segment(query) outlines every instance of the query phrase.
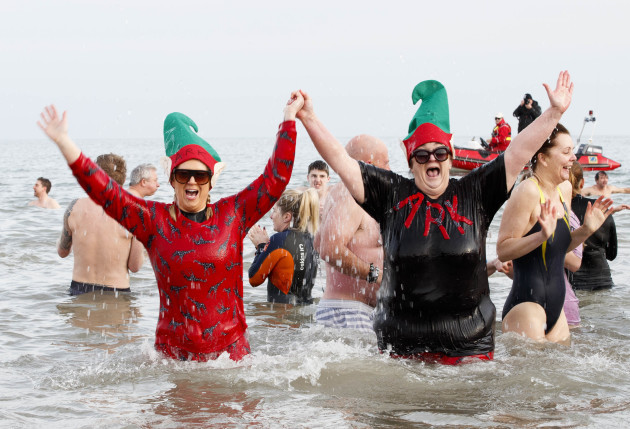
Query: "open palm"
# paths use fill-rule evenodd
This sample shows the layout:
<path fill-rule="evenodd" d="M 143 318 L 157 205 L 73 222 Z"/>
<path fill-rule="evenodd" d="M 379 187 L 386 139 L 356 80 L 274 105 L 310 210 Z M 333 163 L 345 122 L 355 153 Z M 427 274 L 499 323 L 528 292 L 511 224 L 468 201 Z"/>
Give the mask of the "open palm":
<path fill-rule="evenodd" d="M 570 75 L 568 71 L 562 71 L 559 75 L 555 89 L 552 91 L 547 83 L 543 84 L 547 92 L 551 106 L 559 109 L 561 113 L 564 113 L 568 108 L 571 103 L 574 85 L 571 81 Z"/>
<path fill-rule="evenodd" d="M 68 125 L 65 111 L 61 117 L 60 117 L 54 105 L 50 105 L 45 107 L 43 112 L 41 114 L 41 121 L 37 122 L 38 126 L 42 129 L 49 138 L 58 143 L 62 137 L 68 134 Z"/>

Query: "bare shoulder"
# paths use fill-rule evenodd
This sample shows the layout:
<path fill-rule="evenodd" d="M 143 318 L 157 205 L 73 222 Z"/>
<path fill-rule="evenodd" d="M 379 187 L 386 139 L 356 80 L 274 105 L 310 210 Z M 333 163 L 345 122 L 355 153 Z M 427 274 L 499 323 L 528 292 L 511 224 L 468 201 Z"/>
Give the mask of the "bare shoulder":
<path fill-rule="evenodd" d="M 539 190 L 537 185 L 535 181 L 527 179 L 518 184 L 515 188 L 511 195 L 510 200 L 514 199 L 530 199 L 533 197 L 539 197 Z"/>
<path fill-rule="evenodd" d="M 48 209 L 57 209 L 61 208 L 61 207 L 57 201 L 51 198 L 49 198 L 46 205 Z"/>
<path fill-rule="evenodd" d="M 568 180 L 566 181 L 565 181 L 559 185 L 559 188 L 566 202 L 567 198 L 569 201 L 571 198 L 573 188 L 570 182 Z"/>
<path fill-rule="evenodd" d="M 342 182 L 340 182 L 328 187 L 328 196 L 330 196 L 337 199 L 344 198 L 352 198 L 350 193 L 346 187 Z"/>
<path fill-rule="evenodd" d="M 68 217 L 72 212 L 75 206 L 80 199 L 73 199 L 68 205 L 64 214 L 64 217 Z"/>
<path fill-rule="evenodd" d="M 326 211 L 333 211 L 338 214 L 341 212 L 348 214 L 355 208 L 360 208 L 350 193 L 346 186 L 342 183 L 337 183 L 329 188 L 325 203 Z"/>
<path fill-rule="evenodd" d="M 511 216 L 525 215 L 529 216 L 536 211 L 540 204 L 540 194 L 536 183 L 532 180 L 526 180 L 517 185 L 517 186 L 512 193 L 506 205 L 505 211 Z"/>
<path fill-rule="evenodd" d="M 322 218 L 322 230 L 328 230 L 343 231 L 356 230 L 362 221 L 361 209 L 343 183 L 337 183 L 329 188 L 328 195 L 324 206 L 324 210 Z"/>

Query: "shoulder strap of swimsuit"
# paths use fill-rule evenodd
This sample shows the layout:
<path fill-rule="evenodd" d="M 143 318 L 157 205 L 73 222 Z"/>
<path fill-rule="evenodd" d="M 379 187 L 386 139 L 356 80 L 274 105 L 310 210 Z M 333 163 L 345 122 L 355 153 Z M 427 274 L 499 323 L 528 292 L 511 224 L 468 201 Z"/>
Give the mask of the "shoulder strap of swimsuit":
<path fill-rule="evenodd" d="M 569 222 L 569 217 L 568 208 L 565 202 L 561 191 L 559 187 L 557 187 L 558 195 L 559 193 L 560 200 L 563 206 L 564 211 L 564 215 L 563 217 L 565 221 L 569 227 L 570 229 Z"/>
<path fill-rule="evenodd" d="M 540 187 L 537 180 L 536 181 L 535 177 L 530 177 L 529 179 L 533 181 L 536 185 L 539 191 L 540 197 L 540 201 L 542 205 L 545 201 L 545 198 L 543 192 Z"/>

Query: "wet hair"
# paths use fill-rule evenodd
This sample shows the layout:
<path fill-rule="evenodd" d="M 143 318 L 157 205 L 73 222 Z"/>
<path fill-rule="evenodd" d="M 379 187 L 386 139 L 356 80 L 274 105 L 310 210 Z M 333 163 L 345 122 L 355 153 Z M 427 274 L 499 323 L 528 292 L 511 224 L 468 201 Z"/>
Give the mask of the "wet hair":
<path fill-rule="evenodd" d="M 548 138 L 533 156 L 530 161 L 531 168 L 535 172 L 537 168 L 538 155 L 541 154 L 548 155 L 551 149 L 555 146 L 558 136 L 563 134 L 570 135 L 569 131 L 565 128 L 562 124 L 558 123 Z"/>
<path fill-rule="evenodd" d="M 139 165 L 133 169 L 130 175 L 130 181 L 129 185 L 133 186 L 137 185 L 141 183 L 142 179 L 151 180 L 151 171 L 156 171 L 157 173 L 157 169 L 154 165 L 147 163 Z"/>
<path fill-rule="evenodd" d="M 126 177 L 126 163 L 123 157 L 112 153 L 108 154 L 99 155 L 96 160 L 96 164 L 100 167 L 117 183 L 121 186 L 124 184 Z"/>
<path fill-rule="evenodd" d="M 308 173 L 309 175 L 312 170 L 318 170 L 325 171 L 327 175 L 330 175 L 329 171 L 329 167 L 327 163 L 322 160 L 316 160 L 309 165 L 308 168 L 307 175 Z"/>
<path fill-rule="evenodd" d="M 569 178 L 570 183 L 571 181 L 572 187 L 572 198 L 581 193 L 580 192 L 580 183 L 583 179 L 583 169 L 581 165 L 578 161 L 574 161 L 569 172 L 570 173 Z"/>
<path fill-rule="evenodd" d="M 51 181 L 43 177 L 40 177 L 36 180 L 40 181 L 40 182 L 46 189 L 47 194 L 51 192 L 50 191 L 52 186 Z"/>
<path fill-rule="evenodd" d="M 595 179 L 596 181 L 599 180 L 600 176 L 606 177 L 608 176 L 606 172 L 602 171 L 598 171 L 595 176 Z"/>
<path fill-rule="evenodd" d="M 283 213 L 291 213 L 293 219 L 293 223 L 292 227 L 303 232 L 308 230 L 310 233 L 315 234 L 319 226 L 319 199 L 317 190 L 310 188 L 302 191 L 298 190 L 286 190 L 282 195 L 276 204 L 277 208 Z"/>

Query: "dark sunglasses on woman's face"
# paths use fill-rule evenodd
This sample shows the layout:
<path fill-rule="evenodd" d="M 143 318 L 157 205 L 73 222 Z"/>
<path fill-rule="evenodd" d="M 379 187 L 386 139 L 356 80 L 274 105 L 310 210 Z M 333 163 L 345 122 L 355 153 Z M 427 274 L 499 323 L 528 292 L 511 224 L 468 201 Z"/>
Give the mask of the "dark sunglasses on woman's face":
<path fill-rule="evenodd" d="M 200 185 L 204 185 L 209 183 L 212 175 L 210 171 L 206 170 L 198 170 L 178 169 L 173 170 L 173 175 L 176 181 L 181 184 L 187 184 L 190 180 L 191 177 L 194 177 L 196 184 Z"/>
<path fill-rule="evenodd" d="M 451 153 L 451 151 L 444 147 L 440 147 L 432 151 L 422 150 L 424 149 L 414 151 L 412 155 L 415 159 L 418 164 L 425 164 L 430 160 L 430 156 L 433 155 L 437 161 L 442 162 L 448 159 L 448 158 Z"/>

